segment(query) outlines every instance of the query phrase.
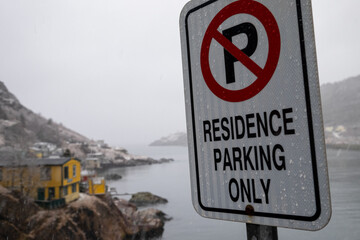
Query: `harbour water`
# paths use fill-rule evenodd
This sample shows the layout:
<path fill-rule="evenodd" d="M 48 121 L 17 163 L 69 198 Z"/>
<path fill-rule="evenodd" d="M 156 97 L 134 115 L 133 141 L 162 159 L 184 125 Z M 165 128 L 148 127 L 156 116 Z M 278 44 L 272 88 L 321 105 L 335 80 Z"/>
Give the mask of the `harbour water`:
<path fill-rule="evenodd" d="M 114 181 L 108 181 L 107 186 L 116 188 L 118 193 L 133 193 L 143 191 L 149 191 L 157 195 L 164 197 L 170 201 L 166 204 L 154 206 L 174 218 L 165 224 L 165 231 L 160 239 L 174 240 L 195 239 L 223 239 L 232 240 L 246 239 L 246 229 L 244 223 L 224 221 L 203 218 L 196 213 L 191 202 L 189 168 L 187 147 L 159 147 L 137 146 L 126 146 L 127 150 L 131 153 L 157 158 L 165 157 L 174 159 L 174 162 L 164 164 L 112 169 L 108 171 L 120 174 L 124 178 Z M 279 239 L 314 239 L 321 240 L 336 239 L 347 240 L 360 239 L 360 151 L 339 150 L 327 149 L 332 205 L 332 217 L 329 224 L 322 230 L 314 232 L 278 228 Z"/>

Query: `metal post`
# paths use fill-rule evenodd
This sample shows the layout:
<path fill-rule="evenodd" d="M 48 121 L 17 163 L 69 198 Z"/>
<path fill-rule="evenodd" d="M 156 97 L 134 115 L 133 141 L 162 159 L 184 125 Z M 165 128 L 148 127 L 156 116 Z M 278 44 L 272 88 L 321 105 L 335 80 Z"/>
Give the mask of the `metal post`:
<path fill-rule="evenodd" d="M 247 223 L 246 225 L 247 231 L 247 240 L 278 240 L 277 227 L 268 226 L 255 224 L 251 224 Z"/>

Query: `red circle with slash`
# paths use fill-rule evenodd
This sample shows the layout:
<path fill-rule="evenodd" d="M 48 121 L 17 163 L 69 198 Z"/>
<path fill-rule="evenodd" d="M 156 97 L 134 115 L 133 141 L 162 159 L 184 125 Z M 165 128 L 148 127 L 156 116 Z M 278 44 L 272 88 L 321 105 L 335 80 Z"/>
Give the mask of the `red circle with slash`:
<path fill-rule="evenodd" d="M 215 95 L 223 100 L 230 102 L 239 102 L 247 100 L 255 96 L 267 85 L 276 69 L 280 54 L 280 32 L 275 18 L 269 10 L 265 6 L 258 2 L 251 0 L 240 0 L 232 3 L 223 8 L 214 18 L 209 25 L 205 33 L 201 48 L 201 55 L 200 60 L 202 73 L 205 81 L 208 87 Z M 259 66 L 249 57 L 218 31 L 219 26 L 226 20 L 237 14 L 248 14 L 253 16 L 259 20 L 264 27 L 268 37 L 269 45 L 268 57 L 264 69 Z M 209 61 L 209 56 L 210 46 L 213 39 L 215 40 L 240 62 L 254 74 L 257 78 L 252 84 L 245 88 L 237 90 L 230 90 L 223 87 L 216 81 L 211 71 Z"/>

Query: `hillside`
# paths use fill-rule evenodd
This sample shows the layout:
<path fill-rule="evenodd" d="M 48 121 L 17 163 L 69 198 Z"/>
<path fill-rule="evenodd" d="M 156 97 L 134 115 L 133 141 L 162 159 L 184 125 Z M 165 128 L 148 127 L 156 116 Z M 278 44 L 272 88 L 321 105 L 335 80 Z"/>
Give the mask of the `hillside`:
<path fill-rule="evenodd" d="M 50 119 L 47 119 L 33 112 L 22 105 L 19 101 L 6 87 L 3 82 L 0 82 L 0 149 L 6 147 L 12 147 L 19 149 L 27 148 L 36 142 L 47 142 L 52 143 L 58 146 L 62 146 L 66 142 L 88 142 L 89 139 L 57 123 Z"/>
<path fill-rule="evenodd" d="M 172 161 L 172 159 L 153 159 L 146 156 L 139 156 L 128 153 L 126 149 L 109 147 L 104 141 L 98 140 L 99 141 L 91 140 L 84 136 L 57 123 L 51 119 L 47 119 L 33 112 L 21 104 L 14 94 L 9 91 L 4 84 L 0 80 L 0 157 L 9 160 L 13 160 L 23 156 L 24 151 L 30 157 L 34 157 L 34 152 L 41 152 L 43 157 L 54 156 L 60 156 L 68 149 L 72 155 L 84 160 L 90 154 L 95 154 L 102 159 L 101 164 L 103 168 L 116 166 L 121 167 L 162 163 Z"/>
<path fill-rule="evenodd" d="M 178 133 L 171 134 L 165 137 L 162 137 L 162 138 L 151 143 L 150 146 L 187 146 L 187 138 L 186 133 L 182 132 L 176 132 Z"/>
<path fill-rule="evenodd" d="M 333 127 L 335 128 L 341 125 L 345 127 L 346 131 L 344 133 L 345 136 L 353 137 L 357 136 L 358 138 L 360 135 L 360 76 L 356 76 L 339 82 L 327 84 L 321 86 L 321 93 L 323 110 L 324 118 L 324 125 L 329 128 Z"/>

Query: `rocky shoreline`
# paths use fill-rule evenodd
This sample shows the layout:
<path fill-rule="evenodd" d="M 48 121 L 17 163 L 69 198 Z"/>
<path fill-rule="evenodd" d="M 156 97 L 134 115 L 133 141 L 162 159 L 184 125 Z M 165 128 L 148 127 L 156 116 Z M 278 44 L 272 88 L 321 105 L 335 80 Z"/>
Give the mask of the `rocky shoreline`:
<path fill-rule="evenodd" d="M 101 166 L 102 170 L 105 170 L 116 167 L 131 167 L 145 165 L 160 164 L 164 163 L 168 163 L 174 161 L 174 159 L 170 158 L 162 158 L 158 160 L 157 160 L 150 158 L 146 157 L 148 158 L 132 158 L 134 159 L 115 161 L 117 160 L 106 162 L 101 163 Z"/>
<path fill-rule="evenodd" d="M 336 149 L 351 150 L 360 151 L 360 144 L 355 144 L 339 143 L 326 143 L 326 147 L 332 149 Z"/>
<path fill-rule="evenodd" d="M 161 235 L 164 230 L 164 222 L 171 219 L 164 213 L 158 210 L 151 208 L 142 210 L 138 210 L 136 205 L 122 199 L 114 199 L 109 195 L 99 197 L 82 194 L 79 199 L 60 209 L 52 210 L 47 210 L 43 209 L 37 205 L 31 200 L 17 192 L 13 192 L 0 186 L 0 238 L 4 236 L 9 237 L 6 239 L 48 239 L 61 240 L 65 239 L 80 240 L 93 240 L 101 239 L 105 240 L 142 239 L 150 239 Z"/>

